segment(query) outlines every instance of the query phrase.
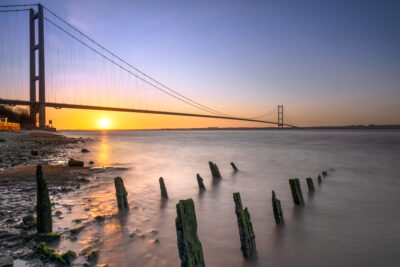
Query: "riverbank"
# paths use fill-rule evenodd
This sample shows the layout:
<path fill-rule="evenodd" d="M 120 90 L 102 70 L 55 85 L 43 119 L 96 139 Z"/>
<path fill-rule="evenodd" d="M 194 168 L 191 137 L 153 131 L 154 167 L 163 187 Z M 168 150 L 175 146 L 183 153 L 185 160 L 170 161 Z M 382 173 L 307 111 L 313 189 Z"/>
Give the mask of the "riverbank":
<path fill-rule="evenodd" d="M 67 164 L 71 151 L 79 149 L 91 139 L 75 138 L 69 138 L 59 134 L 36 131 L 25 131 L 17 133 L 4 132 L 0 134 L 0 180 L 0 260 L 10 255 L 13 259 L 24 258 L 32 252 L 33 243 L 26 240 L 27 236 L 36 232 L 35 227 L 26 227 L 22 218 L 28 215 L 35 215 L 36 195 L 36 180 L 35 173 L 37 164 L 42 164 L 52 202 L 54 218 L 63 217 L 58 204 L 61 200 L 63 195 L 69 192 L 80 190 L 82 185 L 88 184 L 95 178 L 93 174 L 102 170 L 87 167 L 79 168 L 69 168 Z M 40 266 L 41 262 L 36 262 L 35 266 Z"/>

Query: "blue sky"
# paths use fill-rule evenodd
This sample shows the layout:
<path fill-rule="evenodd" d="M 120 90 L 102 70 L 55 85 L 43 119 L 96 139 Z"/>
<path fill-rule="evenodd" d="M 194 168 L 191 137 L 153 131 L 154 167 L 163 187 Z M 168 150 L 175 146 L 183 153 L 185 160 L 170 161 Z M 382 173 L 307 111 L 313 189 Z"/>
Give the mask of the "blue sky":
<path fill-rule="evenodd" d="M 279 104 L 284 104 L 294 123 L 305 125 L 319 124 L 400 123 L 400 4 L 396 1 L 192 1 L 123 1 L 119 0 L 65 1 L 51 0 L 42 3 L 90 36 L 140 69 L 188 96 L 219 110 L 243 116 L 257 116 Z M 12 1 L 0 1 L 3 5 Z"/>

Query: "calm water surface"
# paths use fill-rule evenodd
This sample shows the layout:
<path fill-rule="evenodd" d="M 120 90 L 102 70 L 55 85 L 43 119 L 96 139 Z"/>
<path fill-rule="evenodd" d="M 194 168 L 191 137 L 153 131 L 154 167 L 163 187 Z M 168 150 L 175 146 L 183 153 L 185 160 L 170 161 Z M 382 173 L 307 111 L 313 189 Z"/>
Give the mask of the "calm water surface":
<path fill-rule="evenodd" d="M 118 170 L 99 173 L 86 191 L 70 193 L 57 203 L 57 208 L 64 213 L 64 219 L 55 219 L 55 231 L 80 225 L 71 219 L 82 218 L 84 223 L 98 214 L 114 215 L 103 224 L 89 223 L 83 232 L 77 235 L 77 241 L 64 236 L 57 248 L 62 250 L 71 249 L 78 251 L 88 246 L 101 250 L 99 263 L 106 263 L 110 266 L 179 266 L 175 224 L 176 211 L 175 206 L 180 199 L 192 198 L 195 203 L 199 237 L 202 243 L 207 266 L 398 266 L 398 246 L 400 242 L 400 163 L 400 131 L 344 130 L 294 130 L 290 131 L 115 131 L 93 132 L 63 132 L 69 136 L 91 137 L 93 142 L 86 144 L 91 153 L 83 154 L 78 151 L 73 156 L 88 161 L 93 160 L 96 166 L 123 167 Z M 242 257 L 232 192 L 241 192 L 242 202 L 250 211 L 256 238 L 258 257 L 255 261 L 245 261 Z M 113 179 L 117 175 L 123 177 L 131 209 L 127 216 L 118 216 Z M 306 204 L 304 208 L 294 208 L 287 179 L 294 177 L 300 178 Z M 278 227 L 274 221 L 271 203 L 271 190 L 275 192 L 281 201 L 286 224 Z M 223 178 L 220 184 L 213 186 L 208 160 L 218 163 Z M 169 196 L 168 202 L 161 202 L 158 178 L 164 177 Z M 313 177 L 316 188 L 315 194 L 309 195 L 304 177 Z M 202 176 L 207 189 L 203 194 L 199 193 L 196 178 L 196 172 Z M 317 185 L 316 177 L 320 171 L 333 169 L 321 185 Z M 234 175 L 230 163 L 235 162 L 241 172 Z"/>

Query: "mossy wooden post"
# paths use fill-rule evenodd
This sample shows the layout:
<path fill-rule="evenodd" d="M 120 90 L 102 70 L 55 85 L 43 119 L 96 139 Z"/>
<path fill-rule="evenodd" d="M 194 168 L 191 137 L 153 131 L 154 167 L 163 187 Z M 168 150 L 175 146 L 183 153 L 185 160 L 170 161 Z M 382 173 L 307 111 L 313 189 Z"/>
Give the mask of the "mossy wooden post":
<path fill-rule="evenodd" d="M 129 205 L 127 200 L 127 196 L 128 194 L 124 186 L 123 181 L 121 177 L 116 177 L 114 180 L 116 192 L 116 195 L 118 204 L 118 208 L 120 211 L 124 211 L 129 210 Z"/>
<path fill-rule="evenodd" d="M 272 204 L 274 216 L 275 220 L 277 224 L 284 224 L 284 221 L 283 214 L 280 202 L 280 200 L 276 198 L 275 192 L 273 190 L 272 193 Z"/>
<path fill-rule="evenodd" d="M 50 200 L 49 195 L 47 183 L 43 176 L 42 166 L 38 164 L 36 171 L 37 193 L 37 233 L 48 233 L 52 232 L 52 209 Z"/>
<path fill-rule="evenodd" d="M 295 179 L 289 179 L 289 182 L 293 199 L 293 200 L 295 204 L 300 206 L 304 205 L 304 201 L 302 192 L 299 179 L 297 178 L 293 178 Z"/>
<path fill-rule="evenodd" d="M 210 168 L 213 178 L 217 178 L 218 179 L 222 178 L 222 177 L 219 171 L 218 166 L 214 163 L 210 161 L 209 160 L 209 164 Z"/>
<path fill-rule="evenodd" d="M 193 199 L 188 199 L 186 200 L 181 200 L 177 203 L 176 208 L 177 212 L 177 216 L 175 221 L 177 233 L 177 239 L 179 254 L 181 261 L 181 267 L 204 267 L 205 265 L 202 246 L 197 234 L 197 223 Z"/>
<path fill-rule="evenodd" d="M 203 182 L 203 178 L 198 174 L 195 176 L 197 176 L 197 180 L 198 184 L 200 190 L 206 190 L 206 188 Z"/>
<path fill-rule="evenodd" d="M 256 251 L 255 234 L 254 234 L 251 220 L 250 215 L 247 208 L 243 209 L 240 195 L 239 191 L 233 194 L 233 198 L 235 203 L 235 212 L 237 217 L 237 221 L 238 225 L 241 244 L 241 249 L 242 253 L 245 258 L 251 258 L 256 255 Z"/>
<path fill-rule="evenodd" d="M 164 181 L 162 177 L 160 177 L 159 180 L 160 187 L 161 193 L 161 197 L 164 199 L 168 199 L 168 196 L 166 188 Z"/>
<path fill-rule="evenodd" d="M 315 190 L 315 189 L 312 178 L 309 177 L 307 178 L 306 179 L 309 191 L 310 192 L 314 192 Z"/>
<path fill-rule="evenodd" d="M 234 162 L 232 162 L 230 163 L 235 172 L 238 172 L 239 171 Z"/>
<path fill-rule="evenodd" d="M 321 184 L 322 182 L 322 180 L 321 175 L 318 175 L 317 181 L 318 179 L 318 184 Z"/>

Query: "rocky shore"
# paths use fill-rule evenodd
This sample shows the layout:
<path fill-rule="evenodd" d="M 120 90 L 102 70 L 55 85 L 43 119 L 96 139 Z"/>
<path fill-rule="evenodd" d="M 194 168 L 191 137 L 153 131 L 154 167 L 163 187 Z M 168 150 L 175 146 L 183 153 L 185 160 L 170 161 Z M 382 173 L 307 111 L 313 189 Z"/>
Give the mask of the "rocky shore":
<path fill-rule="evenodd" d="M 81 138 L 68 138 L 62 135 L 44 132 L 23 132 L 19 133 L 0 133 L 0 266 L 6 266 L 16 259 L 27 259 L 34 252 L 34 248 L 40 240 L 32 238 L 32 234 L 36 233 L 35 220 L 36 190 L 35 169 L 37 164 L 42 164 L 48 185 L 52 203 L 56 204 L 63 194 L 80 189 L 82 184 L 87 184 L 93 176 L 93 169 L 86 167 L 71 168 L 67 165 L 69 150 L 78 148 L 90 140 Z M 36 259 L 28 261 L 31 266 L 42 266 L 42 262 Z M 61 212 L 54 208 L 52 216 L 59 216 Z"/>

